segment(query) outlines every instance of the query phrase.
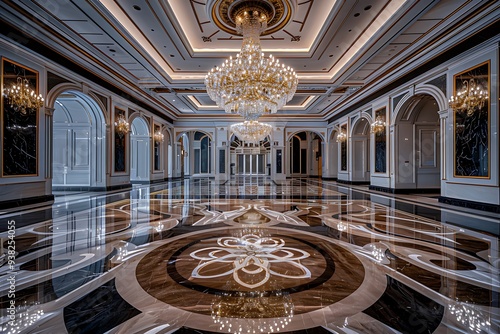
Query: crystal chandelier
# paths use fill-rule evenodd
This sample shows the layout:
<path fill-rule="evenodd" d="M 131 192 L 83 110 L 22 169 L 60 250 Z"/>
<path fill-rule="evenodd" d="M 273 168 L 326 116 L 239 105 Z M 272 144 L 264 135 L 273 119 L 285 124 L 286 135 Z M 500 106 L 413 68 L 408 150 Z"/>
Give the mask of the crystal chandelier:
<path fill-rule="evenodd" d="M 269 13 L 254 1 L 249 1 L 248 5 L 242 6 L 235 11 L 233 19 L 238 33 L 243 35 L 243 44 L 240 52 L 234 60 L 232 56 L 219 67 L 212 69 L 205 78 L 205 84 L 207 88 L 207 92 L 211 99 L 215 101 L 219 107 L 224 109 L 226 113 L 238 113 L 247 120 L 255 120 L 261 115 L 267 113 L 275 113 L 291 100 L 297 88 L 298 78 L 293 69 L 282 64 L 271 55 L 267 58 L 262 54 L 259 35 L 267 29 L 267 22 L 270 18 Z"/>
<path fill-rule="evenodd" d="M 377 116 L 375 120 L 371 125 L 371 133 L 378 134 L 383 133 L 383 132 L 385 129 L 386 124 L 381 116 Z"/>
<path fill-rule="evenodd" d="M 451 96 L 448 102 L 450 107 L 456 112 L 466 112 L 468 116 L 472 115 L 476 109 L 481 109 L 488 100 L 488 91 L 483 89 L 472 77 L 471 79 L 463 81 L 461 90 L 457 92 L 455 96 Z"/>
<path fill-rule="evenodd" d="M 255 120 L 248 120 L 241 123 L 238 123 L 231 125 L 231 129 L 235 134 L 238 138 L 244 141 L 254 143 L 258 143 L 271 133 L 272 125 L 266 123 L 262 123 Z"/>
<path fill-rule="evenodd" d="M 164 141 L 164 137 L 163 133 L 160 132 L 160 130 L 157 130 L 154 134 L 154 139 L 155 143 L 157 143 L 158 144 L 163 142 Z"/>
<path fill-rule="evenodd" d="M 37 109 L 43 106 L 44 99 L 41 94 L 37 95 L 35 90 L 31 89 L 29 85 L 29 81 L 25 78 L 17 77 L 17 83 L 12 83 L 12 87 L 4 89 L 4 95 L 7 99 L 7 103 L 14 109 L 24 115 L 25 115 L 28 109 Z"/>
<path fill-rule="evenodd" d="M 117 122 L 116 120 L 114 124 L 115 126 L 115 131 L 120 137 L 125 135 L 125 134 L 129 132 L 130 126 L 128 122 L 126 120 L 123 114 L 120 114 L 118 117 Z"/>
<path fill-rule="evenodd" d="M 347 136 L 345 132 L 342 130 L 337 134 L 336 141 L 336 142 L 341 143 L 346 141 L 347 140 Z"/>

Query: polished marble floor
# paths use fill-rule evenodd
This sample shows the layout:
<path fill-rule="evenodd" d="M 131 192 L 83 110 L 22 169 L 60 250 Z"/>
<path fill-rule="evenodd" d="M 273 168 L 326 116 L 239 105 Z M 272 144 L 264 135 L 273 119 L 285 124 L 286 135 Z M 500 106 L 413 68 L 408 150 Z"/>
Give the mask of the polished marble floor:
<path fill-rule="evenodd" d="M 245 177 L 223 182 L 206 179 L 192 179 L 148 186 L 134 186 L 132 190 L 109 193 L 59 193 L 53 206 L 7 212 L 0 216 L 0 235 L 2 243 L 0 297 L 1 333 L 351 333 L 500 333 L 500 273 L 499 244 L 500 216 L 441 205 L 431 196 L 396 196 L 314 179 L 292 179 L 278 184 L 264 177 Z M 7 256 L 11 239 L 15 241 L 15 259 L 9 264 Z"/>

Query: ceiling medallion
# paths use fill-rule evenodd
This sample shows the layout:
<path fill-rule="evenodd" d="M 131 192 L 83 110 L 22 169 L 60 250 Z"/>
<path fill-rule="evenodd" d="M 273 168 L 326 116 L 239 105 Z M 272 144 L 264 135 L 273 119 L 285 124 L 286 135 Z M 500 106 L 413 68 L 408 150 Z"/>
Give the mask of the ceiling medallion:
<path fill-rule="evenodd" d="M 269 1 L 247 1 L 243 0 L 234 2 L 229 13 L 235 16 L 231 18 L 236 22 L 236 30 L 243 35 L 243 44 L 240 52 L 234 60 L 231 55 L 221 66 L 212 69 L 205 78 L 205 83 L 208 95 L 221 108 L 226 112 L 239 114 L 247 120 L 256 120 L 260 115 L 268 113 L 275 113 L 285 105 L 294 96 L 298 82 L 298 77 L 293 69 L 282 64 L 271 55 L 267 59 L 261 51 L 260 34 L 268 28 L 267 22 L 274 14 Z"/>
<path fill-rule="evenodd" d="M 237 31 L 237 23 L 235 19 L 238 14 L 243 10 L 250 8 L 253 8 L 264 12 L 269 15 L 267 24 L 268 28 L 261 35 L 269 35 L 281 30 L 290 22 L 292 15 L 293 7 L 289 0 L 262 0 L 258 1 L 254 0 L 209 0 L 207 3 L 207 10 L 208 17 L 211 17 L 214 24 L 222 30 L 232 35 L 240 35 Z"/>

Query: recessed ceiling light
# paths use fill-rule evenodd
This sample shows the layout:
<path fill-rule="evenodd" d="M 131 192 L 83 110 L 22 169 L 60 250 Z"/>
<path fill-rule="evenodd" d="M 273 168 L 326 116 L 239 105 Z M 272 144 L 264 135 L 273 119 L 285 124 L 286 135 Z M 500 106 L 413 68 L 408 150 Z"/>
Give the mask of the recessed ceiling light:
<path fill-rule="evenodd" d="M 175 102 L 177 100 L 173 99 L 172 101 Z"/>
<path fill-rule="evenodd" d="M 115 52 L 117 51 L 114 49 L 109 49 L 109 51 L 114 53 Z"/>
<path fill-rule="evenodd" d="M 360 14 L 361 13 L 356 13 L 355 12 L 354 17 L 358 17 Z"/>
<path fill-rule="evenodd" d="M 133 5 L 133 8 L 136 10 L 140 11 L 141 9 L 141 7 L 137 5 Z"/>
<path fill-rule="evenodd" d="M 154 29 L 151 29 L 151 31 L 154 31 Z"/>
<path fill-rule="evenodd" d="M 370 5 L 366 6 L 364 9 L 365 11 L 370 9 L 373 7 Z"/>
<path fill-rule="evenodd" d="M 172 54 L 168 55 L 171 57 L 175 57 L 176 56 Z"/>

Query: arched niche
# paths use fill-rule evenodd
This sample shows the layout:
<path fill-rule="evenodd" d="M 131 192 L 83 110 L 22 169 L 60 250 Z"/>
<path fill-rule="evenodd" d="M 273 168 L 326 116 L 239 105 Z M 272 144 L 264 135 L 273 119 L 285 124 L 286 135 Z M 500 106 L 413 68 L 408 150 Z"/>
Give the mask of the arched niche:
<path fill-rule="evenodd" d="M 270 167 L 271 158 L 270 153 L 271 144 L 269 135 L 257 143 L 253 143 L 242 141 L 234 134 L 232 134 L 230 140 L 230 158 L 231 174 L 240 175 L 264 175 L 269 174 L 268 167 Z"/>
<path fill-rule="evenodd" d="M 365 183 L 370 181 L 370 119 L 366 117 L 361 117 L 353 124 L 350 137 L 351 143 L 350 150 L 352 169 L 351 181 L 359 183 Z"/>
<path fill-rule="evenodd" d="M 288 174 L 295 177 L 322 176 L 322 153 L 324 137 L 321 134 L 314 131 L 298 131 L 289 135 L 287 144 L 288 146 L 288 158 L 289 163 Z"/>
<path fill-rule="evenodd" d="M 131 129 L 130 142 L 131 146 L 130 163 L 130 180 L 135 183 L 149 182 L 151 173 L 150 164 L 151 160 L 150 135 L 149 125 L 146 120 L 140 117 L 135 117 L 131 123 Z"/>
<path fill-rule="evenodd" d="M 440 189 L 440 147 L 439 114 L 440 106 L 433 96 L 426 94 L 417 94 L 413 96 L 408 97 L 397 111 L 394 118 L 394 139 L 395 155 L 393 158 L 395 175 L 394 186 L 399 189 Z"/>
<path fill-rule="evenodd" d="M 90 96 L 75 90 L 67 90 L 60 93 L 54 101 L 53 130 L 53 190 L 90 189 L 101 189 L 106 187 L 106 120 L 105 115 L 99 104 Z"/>

